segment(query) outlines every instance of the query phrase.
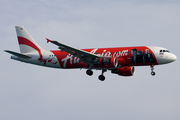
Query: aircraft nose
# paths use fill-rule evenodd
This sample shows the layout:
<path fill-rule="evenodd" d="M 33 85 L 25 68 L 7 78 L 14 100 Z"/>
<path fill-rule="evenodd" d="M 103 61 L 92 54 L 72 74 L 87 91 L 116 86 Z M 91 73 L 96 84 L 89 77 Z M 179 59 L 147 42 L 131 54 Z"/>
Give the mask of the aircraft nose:
<path fill-rule="evenodd" d="M 171 56 L 171 60 L 174 61 L 177 59 L 176 55 L 172 54 Z"/>

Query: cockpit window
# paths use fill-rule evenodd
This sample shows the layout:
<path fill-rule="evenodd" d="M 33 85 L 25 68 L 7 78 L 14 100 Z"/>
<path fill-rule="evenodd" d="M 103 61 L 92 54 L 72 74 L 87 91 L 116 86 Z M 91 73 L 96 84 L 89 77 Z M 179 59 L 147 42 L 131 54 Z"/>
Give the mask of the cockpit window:
<path fill-rule="evenodd" d="M 166 52 L 171 53 L 167 50 L 160 50 L 160 52 Z"/>

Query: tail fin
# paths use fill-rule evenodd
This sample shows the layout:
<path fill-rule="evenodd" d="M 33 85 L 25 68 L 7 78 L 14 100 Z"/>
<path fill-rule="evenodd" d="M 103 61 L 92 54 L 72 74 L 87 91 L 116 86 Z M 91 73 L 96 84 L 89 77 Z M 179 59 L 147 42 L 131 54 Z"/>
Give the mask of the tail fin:
<path fill-rule="evenodd" d="M 39 51 L 43 50 L 36 42 L 26 30 L 23 26 L 16 26 L 15 29 L 16 27 L 17 36 L 19 44 L 21 54 L 22 53 L 26 53 L 36 51 L 41 52 Z"/>

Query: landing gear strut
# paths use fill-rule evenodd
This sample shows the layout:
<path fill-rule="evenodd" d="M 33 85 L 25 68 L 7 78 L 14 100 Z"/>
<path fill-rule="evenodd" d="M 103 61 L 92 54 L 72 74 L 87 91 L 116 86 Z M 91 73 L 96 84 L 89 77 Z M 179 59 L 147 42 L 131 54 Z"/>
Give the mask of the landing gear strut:
<path fill-rule="evenodd" d="M 98 76 L 99 80 L 104 81 L 105 79 L 105 75 L 104 77 L 103 73 L 107 71 L 107 69 L 102 69 L 102 74 L 100 76 L 99 74 L 99 78 Z"/>
<path fill-rule="evenodd" d="M 154 68 L 154 65 L 149 66 L 151 67 L 151 75 L 154 76 L 155 74 L 154 70 L 153 72 Z"/>
<path fill-rule="evenodd" d="M 89 68 L 86 72 L 87 75 L 92 76 L 93 75 L 93 71 L 91 69 L 93 65 L 94 64 L 91 64 L 90 63 Z"/>

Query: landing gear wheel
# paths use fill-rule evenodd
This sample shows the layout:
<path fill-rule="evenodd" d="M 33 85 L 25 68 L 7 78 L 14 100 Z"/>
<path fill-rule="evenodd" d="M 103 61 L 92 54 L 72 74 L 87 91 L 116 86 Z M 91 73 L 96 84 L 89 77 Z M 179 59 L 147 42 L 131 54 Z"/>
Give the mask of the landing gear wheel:
<path fill-rule="evenodd" d="M 93 71 L 89 69 L 89 70 L 86 71 L 86 74 L 90 76 L 94 75 L 93 74 Z"/>
<path fill-rule="evenodd" d="M 154 70 L 153 72 L 154 68 L 154 65 L 150 65 L 151 69 L 151 75 L 154 76 L 155 74 Z"/>
<path fill-rule="evenodd" d="M 151 72 L 151 75 L 154 76 L 155 74 L 155 72 Z"/>
<path fill-rule="evenodd" d="M 99 78 L 99 80 L 104 81 L 105 80 L 105 76 L 104 75 L 100 75 Z"/>

